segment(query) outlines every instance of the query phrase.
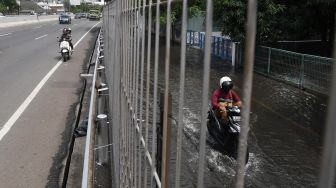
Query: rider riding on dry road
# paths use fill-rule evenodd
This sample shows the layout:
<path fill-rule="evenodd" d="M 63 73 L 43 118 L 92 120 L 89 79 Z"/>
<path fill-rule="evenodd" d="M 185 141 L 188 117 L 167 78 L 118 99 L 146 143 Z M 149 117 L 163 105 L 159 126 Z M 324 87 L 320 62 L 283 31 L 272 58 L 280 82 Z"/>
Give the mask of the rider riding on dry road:
<path fill-rule="evenodd" d="M 72 51 L 73 51 L 73 47 L 71 33 L 71 28 L 64 28 L 61 36 L 59 42 L 63 41 L 64 40 L 68 41 Z"/>

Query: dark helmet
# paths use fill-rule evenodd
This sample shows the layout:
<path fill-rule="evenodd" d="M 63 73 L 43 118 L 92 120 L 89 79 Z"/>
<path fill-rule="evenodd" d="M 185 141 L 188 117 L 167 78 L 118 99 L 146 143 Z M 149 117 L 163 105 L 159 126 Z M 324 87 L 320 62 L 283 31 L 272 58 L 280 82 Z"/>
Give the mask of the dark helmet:
<path fill-rule="evenodd" d="M 223 76 L 220 80 L 220 88 L 225 92 L 227 92 L 233 88 L 233 84 L 231 78 L 230 78 L 226 76 L 224 78 Z"/>
<path fill-rule="evenodd" d="M 71 28 L 67 28 L 68 35 L 69 34 L 71 34 Z"/>

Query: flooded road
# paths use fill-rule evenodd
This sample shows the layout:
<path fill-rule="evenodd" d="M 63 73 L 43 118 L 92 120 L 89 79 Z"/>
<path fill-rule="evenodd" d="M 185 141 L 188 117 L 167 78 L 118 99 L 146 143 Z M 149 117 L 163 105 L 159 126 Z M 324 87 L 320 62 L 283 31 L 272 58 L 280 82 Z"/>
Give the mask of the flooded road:
<path fill-rule="evenodd" d="M 245 187 L 316 187 L 317 185 L 320 162 L 320 155 L 322 147 L 322 135 L 324 128 L 327 105 L 327 97 L 309 93 L 292 86 L 276 81 L 254 73 L 252 103 L 249 139 L 249 161 L 246 166 Z M 182 168 L 181 187 L 196 187 L 197 180 L 199 142 L 203 75 L 203 53 L 199 50 L 188 47 L 187 52 L 185 91 L 184 120 L 182 156 Z M 233 187 L 236 161 L 219 152 L 216 148 L 216 144 L 207 134 L 205 185 L 210 188 L 223 187 Z M 212 58 L 209 100 L 213 90 L 218 87 L 219 79 L 223 76 L 230 76 L 234 82 L 234 89 L 241 95 L 243 70 L 233 70 L 227 62 Z M 180 67 L 180 46 L 173 45 L 171 49 L 170 85 L 173 101 L 173 117 L 177 120 Z M 174 186 L 175 177 L 176 139 L 176 124 L 174 124 L 172 135 L 171 168 L 170 187 Z M 160 45 L 160 49 L 159 82 L 163 86 L 164 76 L 164 45 Z"/>

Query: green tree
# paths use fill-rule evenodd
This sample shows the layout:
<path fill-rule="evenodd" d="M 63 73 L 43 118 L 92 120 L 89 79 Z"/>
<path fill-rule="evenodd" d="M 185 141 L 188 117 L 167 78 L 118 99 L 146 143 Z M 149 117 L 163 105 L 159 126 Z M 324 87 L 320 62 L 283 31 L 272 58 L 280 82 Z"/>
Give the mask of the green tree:
<path fill-rule="evenodd" d="M 0 12 L 2 12 L 2 13 L 7 11 L 6 7 L 1 1 L 0 4 Z"/>
<path fill-rule="evenodd" d="M 222 29 L 222 33 L 231 37 L 235 41 L 243 41 L 245 34 L 246 13 L 247 9 L 246 0 L 214 0 L 214 18 L 216 18 L 218 23 Z M 281 37 L 281 31 L 276 29 L 281 18 L 278 16 L 285 10 L 285 6 L 275 2 L 272 0 L 259 0 L 258 3 L 257 26 L 257 41 L 264 42 L 273 41 Z"/>
<path fill-rule="evenodd" d="M 15 0 L 1 0 L 0 3 L 0 11 L 3 12 L 7 12 L 5 13 L 12 12 L 18 9 L 18 6 Z M 8 10 L 7 8 L 8 6 Z"/>

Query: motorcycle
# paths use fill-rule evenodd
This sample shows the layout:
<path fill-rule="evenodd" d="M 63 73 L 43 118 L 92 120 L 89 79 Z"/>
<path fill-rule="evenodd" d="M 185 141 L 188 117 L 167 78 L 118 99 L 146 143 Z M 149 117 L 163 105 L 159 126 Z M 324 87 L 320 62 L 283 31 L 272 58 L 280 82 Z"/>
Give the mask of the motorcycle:
<path fill-rule="evenodd" d="M 59 46 L 61 55 L 62 55 L 63 62 L 65 62 L 70 59 L 71 55 L 72 55 L 72 51 L 69 41 L 65 39 L 64 39 L 60 42 Z"/>
<path fill-rule="evenodd" d="M 210 108 L 208 117 L 207 128 L 210 135 L 221 147 L 222 151 L 223 152 L 229 156 L 235 158 L 233 159 L 237 159 L 238 153 L 238 145 L 240 130 L 240 124 L 241 120 L 240 111 L 239 107 L 235 106 L 230 107 L 226 107 L 227 116 L 226 120 L 219 119 L 216 115 L 216 114 L 212 106 L 210 104 Z M 246 158 L 246 163 L 248 162 L 249 154 L 248 148 L 247 147 Z"/>

